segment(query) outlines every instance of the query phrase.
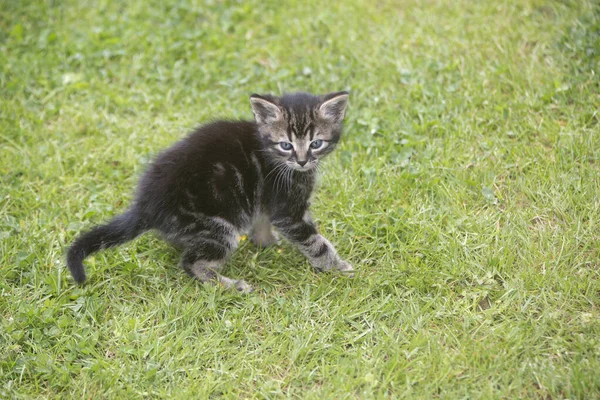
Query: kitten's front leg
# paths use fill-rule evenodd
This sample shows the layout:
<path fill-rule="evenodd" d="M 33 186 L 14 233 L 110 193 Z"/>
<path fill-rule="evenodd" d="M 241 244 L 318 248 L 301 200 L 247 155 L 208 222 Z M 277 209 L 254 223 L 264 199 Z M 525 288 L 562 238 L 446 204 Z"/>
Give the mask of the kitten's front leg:
<path fill-rule="evenodd" d="M 289 240 L 297 246 L 303 254 L 307 257 L 314 268 L 320 271 L 328 271 L 332 269 L 350 273 L 354 270 L 348 262 L 341 259 L 334 247 L 326 238 L 319 234 L 308 213 L 304 218 L 294 218 L 289 216 L 274 218 L 272 221 L 273 225 Z"/>

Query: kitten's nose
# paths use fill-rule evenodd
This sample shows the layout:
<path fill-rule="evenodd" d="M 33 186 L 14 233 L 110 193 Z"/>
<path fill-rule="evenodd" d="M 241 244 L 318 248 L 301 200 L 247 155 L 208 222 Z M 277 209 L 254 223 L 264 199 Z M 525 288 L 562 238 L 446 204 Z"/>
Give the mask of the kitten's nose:
<path fill-rule="evenodd" d="M 308 161 L 309 160 L 297 160 L 297 163 L 301 166 L 303 167 Z"/>

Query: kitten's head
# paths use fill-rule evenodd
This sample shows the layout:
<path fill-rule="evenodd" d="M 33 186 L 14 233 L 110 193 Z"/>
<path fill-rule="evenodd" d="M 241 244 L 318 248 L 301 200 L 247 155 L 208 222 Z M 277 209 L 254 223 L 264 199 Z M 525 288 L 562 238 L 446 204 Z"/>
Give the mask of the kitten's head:
<path fill-rule="evenodd" d="M 287 94 L 280 97 L 253 94 L 250 99 L 260 135 L 263 141 L 265 151 L 267 156 L 277 164 L 284 164 L 293 169 L 300 171 L 307 171 L 316 167 L 321 159 L 332 151 L 340 139 L 345 111 L 349 94 L 344 91 L 318 96 L 302 93 Z"/>

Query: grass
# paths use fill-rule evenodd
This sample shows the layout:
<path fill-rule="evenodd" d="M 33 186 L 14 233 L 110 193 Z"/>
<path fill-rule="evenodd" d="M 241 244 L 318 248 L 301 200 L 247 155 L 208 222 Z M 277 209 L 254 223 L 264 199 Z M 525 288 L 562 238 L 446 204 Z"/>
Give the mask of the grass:
<path fill-rule="evenodd" d="M 430 0 L 321 2 L 229 1 L 0 1 L 0 398 L 282 398 L 598 398 L 600 394 L 600 113 L 600 5 L 591 1 L 506 1 Z M 227 275 L 248 280 L 259 291 L 247 296 L 196 283 L 176 268 L 178 253 L 152 234 L 87 260 L 88 284 L 76 287 L 65 269 L 64 250 L 77 233 L 125 209 L 136 181 L 153 155 L 187 133 L 194 125 L 219 117 L 251 118 L 248 94 L 302 90 L 320 93 L 345 89 L 352 91 L 344 142 L 327 163 L 312 209 L 324 233 L 359 270 L 354 280 L 312 272 L 305 259 L 287 244 L 260 252 L 245 241 L 228 266 Z"/>

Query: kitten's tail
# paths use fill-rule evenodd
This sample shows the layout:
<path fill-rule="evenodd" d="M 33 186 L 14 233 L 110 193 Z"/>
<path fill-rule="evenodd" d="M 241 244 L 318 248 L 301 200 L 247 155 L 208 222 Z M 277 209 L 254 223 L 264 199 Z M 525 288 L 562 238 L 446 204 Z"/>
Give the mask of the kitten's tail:
<path fill-rule="evenodd" d="M 116 217 L 106 224 L 94 227 L 89 231 L 79 236 L 70 247 L 67 253 L 67 265 L 75 281 L 82 284 L 86 278 L 83 261 L 89 255 L 100 250 L 118 245 L 133 239 L 148 229 L 141 219 L 136 209 L 131 209 L 123 214 Z"/>

